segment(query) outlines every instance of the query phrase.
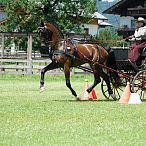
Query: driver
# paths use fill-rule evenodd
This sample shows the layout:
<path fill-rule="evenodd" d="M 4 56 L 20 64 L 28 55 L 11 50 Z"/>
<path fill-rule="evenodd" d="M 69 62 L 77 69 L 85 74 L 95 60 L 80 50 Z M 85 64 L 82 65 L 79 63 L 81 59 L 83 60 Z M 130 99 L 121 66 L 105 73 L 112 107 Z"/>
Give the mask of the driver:
<path fill-rule="evenodd" d="M 135 63 L 137 66 L 141 65 L 141 60 L 142 62 L 141 58 L 140 54 L 141 54 L 144 47 L 146 47 L 146 29 L 145 22 L 144 18 L 140 17 L 139 17 L 137 21 L 137 27 L 135 31 L 134 35 L 128 37 L 126 40 L 132 42 L 136 42 L 132 44 L 129 48 L 128 58 L 129 58 L 131 62 Z"/>

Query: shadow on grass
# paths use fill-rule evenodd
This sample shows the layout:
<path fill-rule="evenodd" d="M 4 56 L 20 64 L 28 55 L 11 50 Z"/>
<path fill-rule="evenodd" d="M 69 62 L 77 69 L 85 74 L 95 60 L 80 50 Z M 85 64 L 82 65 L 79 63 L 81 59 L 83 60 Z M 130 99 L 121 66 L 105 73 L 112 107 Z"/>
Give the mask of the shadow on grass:
<path fill-rule="evenodd" d="M 51 101 L 62 102 L 115 102 L 115 101 L 111 99 L 107 100 L 108 99 L 100 99 L 98 100 L 53 100 Z"/>
<path fill-rule="evenodd" d="M 142 99 L 142 102 L 146 102 L 146 99 Z"/>

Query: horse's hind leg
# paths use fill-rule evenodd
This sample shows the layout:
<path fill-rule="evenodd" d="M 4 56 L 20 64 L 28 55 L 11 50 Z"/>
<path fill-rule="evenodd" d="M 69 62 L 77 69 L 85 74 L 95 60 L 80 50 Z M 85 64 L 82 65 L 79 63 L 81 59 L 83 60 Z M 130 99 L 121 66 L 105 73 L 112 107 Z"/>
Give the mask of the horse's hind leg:
<path fill-rule="evenodd" d="M 93 83 L 87 90 L 88 93 L 90 93 L 95 86 L 99 83 L 100 83 L 101 80 L 98 73 L 96 69 L 93 69 L 94 78 L 94 82 Z"/>
<path fill-rule="evenodd" d="M 108 88 L 108 91 L 109 95 L 113 94 L 113 92 L 111 88 L 109 76 L 103 71 L 102 70 L 100 75 L 106 83 Z"/>
<path fill-rule="evenodd" d="M 41 72 L 40 86 L 40 92 L 44 91 L 44 78 L 45 74 L 48 70 L 52 70 L 56 68 L 57 68 L 57 64 L 55 62 L 51 62 L 51 63 L 42 69 Z"/>
<path fill-rule="evenodd" d="M 90 93 L 95 86 L 101 81 L 100 77 L 102 77 L 105 81 L 107 85 L 108 89 L 109 96 L 110 94 L 114 100 L 115 99 L 116 99 L 114 95 L 113 94 L 112 88 L 111 88 L 109 76 L 102 70 L 102 68 L 97 65 L 96 65 L 92 67 L 91 65 L 91 67 L 93 71 L 94 77 L 94 81 L 92 85 L 87 89 L 87 92 Z"/>
<path fill-rule="evenodd" d="M 106 83 L 108 90 L 109 95 L 115 100 L 117 100 L 116 96 L 113 94 L 113 91 L 111 87 L 110 80 L 109 76 L 102 70 L 102 69 L 101 67 L 99 74 L 100 72 L 100 75 Z"/>
<path fill-rule="evenodd" d="M 77 96 L 77 95 L 75 91 L 73 89 L 70 82 L 70 63 L 68 60 L 64 65 L 64 72 L 66 81 L 66 85 L 70 90 L 72 92 L 72 96 L 73 94 L 76 98 Z"/>

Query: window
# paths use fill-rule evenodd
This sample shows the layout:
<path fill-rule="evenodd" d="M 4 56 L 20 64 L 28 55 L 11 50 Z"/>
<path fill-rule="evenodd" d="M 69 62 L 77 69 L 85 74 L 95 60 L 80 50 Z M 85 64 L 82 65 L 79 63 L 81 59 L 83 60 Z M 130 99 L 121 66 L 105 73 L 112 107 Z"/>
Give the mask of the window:
<path fill-rule="evenodd" d="M 136 27 L 136 20 L 131 20 L 131 28 L 135 29 Z"/>
<path fill-rule="evenodd" d="M 146 0 L 144 0 L 144 6 L 146 9 Z"/>
<path fill-rule="evenodd" d="M 89 34 L 89 28 L 84 28 L 85 34 Z"/>

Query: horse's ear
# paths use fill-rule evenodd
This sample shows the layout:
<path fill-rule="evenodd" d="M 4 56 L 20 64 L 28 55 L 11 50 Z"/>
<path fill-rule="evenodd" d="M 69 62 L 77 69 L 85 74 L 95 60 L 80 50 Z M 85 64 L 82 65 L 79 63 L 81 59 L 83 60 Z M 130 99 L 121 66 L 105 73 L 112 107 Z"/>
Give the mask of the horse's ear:
<path fill-rule="evenodd" d="M 41 19 L 41 27 L 44 27 L 44 23 Z"/>

